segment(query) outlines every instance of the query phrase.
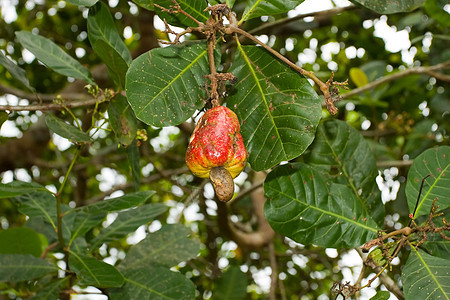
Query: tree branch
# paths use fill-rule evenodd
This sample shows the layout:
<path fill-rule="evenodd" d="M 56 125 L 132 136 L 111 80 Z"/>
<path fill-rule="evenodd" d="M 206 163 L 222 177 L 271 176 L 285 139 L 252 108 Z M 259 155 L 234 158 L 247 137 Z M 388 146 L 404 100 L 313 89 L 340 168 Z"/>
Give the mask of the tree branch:
<path fill-rule="evenodd" d="M 283 26 L 289 23 L 297 21 L 307 17 L 327 17 L 347 11 L 355 9 L 357 7 L 354 5 L 350 5 L 345 7 L 336 7 L 331 9 L 303 14 L 298 15 L 290 18 L 288 17 L 277 20 L 273 22 L 269 22 L 253 29 L 248 32 L 253 34 L 264 31 L 267 31 L 268 29 Z"/>
<path fill-rule="evenodd" d="M 443 81 L 450 82 L 450 76 L 435 71 L 440 70 L 450 69 L 450 60 L 436 65 L 425 67 L 423 66 L 410 68 L 402 71 L 400 71 L 391 75 L 385 76 L 370 83 L 366 85 L 352 90 L 347 93 L 341 95 L 332 100 L 336 101 L 356 95 L 376 87 L 382 84 L 402 78 L 410 75 L 417 74 L 426 74 L 435 77 L 435 78 Z"/>
<path fill-rule="evenodd" d="M 47 102 L 51 102 L 57 98 L 61 98 L 69 100 L 77 100 L 81 99 L 85 100 L 88 96 L 82 93 L 73 93 L 51 94 L 28 93 L 16 88 L 5 86 L 0 83 L 0 94 L 8 94 L 16 96 L 22 99 L 26 99 L 32 101 Z"/>

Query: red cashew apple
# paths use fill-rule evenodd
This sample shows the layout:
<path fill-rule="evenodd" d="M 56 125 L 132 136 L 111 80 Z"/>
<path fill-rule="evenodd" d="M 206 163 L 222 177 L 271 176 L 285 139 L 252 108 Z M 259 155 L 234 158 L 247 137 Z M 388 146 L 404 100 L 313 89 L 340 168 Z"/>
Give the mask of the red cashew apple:
<path fill-rule="evenodd" d="M 235 113 L 231 110 L 222 106 L 217 106 L 207 111 L 198 122 L 190 139 L 190 142 L 186 154 L 186 163 L 190 170 L 196 175 L 203 178 L 210 178 L 215 190 L 217 197 L 222 201 L 228 201 L 232 198 L 234 191 L 234 187 L 233 178 L 239 175 L 245 166 L 246 162 L 247 154 L 240 131 L 239 121 Z"/>

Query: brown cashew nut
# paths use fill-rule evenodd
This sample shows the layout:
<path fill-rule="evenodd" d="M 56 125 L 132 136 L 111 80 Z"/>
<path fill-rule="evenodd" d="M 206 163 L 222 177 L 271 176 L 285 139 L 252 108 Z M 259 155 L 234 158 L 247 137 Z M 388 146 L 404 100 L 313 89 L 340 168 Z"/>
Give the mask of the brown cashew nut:
<path fill-rule="evenodd" d="M 211 169 L 209 176 L 214 188 L 216 194 L 219 200 L 223 202 L 228 202 L 233 197 L 234 193 L 234 182 L 230 172 L 225 169 L 226 168 L 219 166 L 221 167 L 215 167 Z"/>

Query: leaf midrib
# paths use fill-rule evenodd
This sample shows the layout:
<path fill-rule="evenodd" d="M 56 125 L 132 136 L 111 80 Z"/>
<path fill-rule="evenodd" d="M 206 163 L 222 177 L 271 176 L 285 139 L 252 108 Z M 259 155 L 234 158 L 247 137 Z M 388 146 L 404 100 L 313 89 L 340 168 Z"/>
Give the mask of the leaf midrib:
<path fill-rule="evenodd" d="M 266 111 L 270 117 L 269 118 L 271 121 L 274 129 L 276 133 L 277 137 L 280 142 L 282 151 L 285 158 L 288 157 L 277 126 L 276 125 L 270 112 L 270 108 L 267 104 L 267 100 L 256 73 L 250 61 L 250 60 L 246 54 L 239 41 L 237 41 L 238 46 L 239 50 L 247 64 L 247 65 L 250 70 L 255 81 L 255 87 L 256 85 L 262 97 L 262 101 L 266 107 Z M 260 124 L 263 121 L 261 120 Z"/>
<path fill-rule="evenodd" d="M 446 298 L 448 300 L 450 300 L 446 293 L 443 289 L 441 285 L 428 266 L 428 265 L 414 246 L 411 247 L 411 248 L 415 253 L 426 269 L 428 273 L 431 277 L 438 287 L 439 289 Z"/>
<path fill-rule="evenodd" d="M 320 208 L 304 202 L 300 201 L 300 200 L 289 195 L 280 190 L 278 190 L 274 188 L 269 185 L 268 188 L 278 193 L 279 194 L 284 196 L 290 199 L 306 206 L 322 213 L 353 224 L 360 227 L 373 232 L 377 234 L 378 230 L 363 224 L 357 222 L 352 219 L 337 214 L 329 211 L 324 210 Z"/>
<path fill-rule="evenodd" d="M 448 164 L 445 168 L 445 169 L 441 171 L 439 175 L 428 190 L 424 197 L 422 199 L 419 203 L 415 212 L 415 213 L 414 217 L 418 216 L 417 215 L 420 211 L 421 206 L 424 204 L 431 192 L 436 185 L 437 183 L 445 172 L 450 166 L 450 164 Z"/>
<path fill-rule="evenodd" d="M 171 87 L 174 82 L 180 78 L 186 72 L 199 60 L 207 53 L 206 49 L 199 54 L 195 60 L 194 60 L 189 64 L 176 76 L 162 89 L 143 107 L 142 108 L 138 116 L 141 117 L 149 105 L 150 105 L 167 89 Z"/>

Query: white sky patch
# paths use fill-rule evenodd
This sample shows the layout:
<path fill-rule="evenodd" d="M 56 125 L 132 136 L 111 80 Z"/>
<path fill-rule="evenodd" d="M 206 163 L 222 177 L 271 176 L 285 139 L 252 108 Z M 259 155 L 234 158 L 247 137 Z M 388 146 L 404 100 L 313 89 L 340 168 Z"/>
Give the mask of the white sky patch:
<path fill-rule="evenodd" d="M 293 17 L 298 15 L 303 14 L 320 11 L 333 8 L 334 6 L 331 0 L 320 0 L 322 1 L 314 0 L 306 0 L 301 4 L 295 8 L 295 9 L 288 12 L 288 17 Z M 339 7 L 343 7 L 351 5 L 350 1 L 344 0 L 334 0 L 333 2 Z"/>
<path fill-rule="evenodd" d="M 132 37 L 133 33 L 132 28 L 130 26 L 126 26 L 123 31 L 123 35 L 125 39 L 128 39 Z"/>
<path fill-rule="evenodd" d="M 9 24 L 13 22 L 18 18 L 15 6 L 18 5 L 18 0 L 0 0 L 0 5 L 1 11 L 0 9 L 1 14 L 1 18 L 5 21 L 5 23 Z"/>
<path fill-rule="evenodd" d="M 374 21 L 374 29 L 375 27 L 374 36 L 384 39 L 385 45 L 385 49 L 390 52 L 395 53 L 400 51 L 410 49 L 408 48 L 412 45 L 409 39 L 409 35 L 408 30 L 404 29 L 398 32 L 395 26 L 389 26 L 387 23 L 387 16 L 381 16 L 381 18 Z"/>
<path fill-rule="evenodd" d="M 72 143 L 67 139 L 60 136 L 56 134 L 52 134 L 52 137 L 53 143 L 57 146 L 58 150 L 62 152 L 66 150 L 71 147 Z"/>
<path fill-rule="evenodd" d="M 101 191 L 106 191 L 110 189 L 115 185 L 123 184 L 126 182 L 126 178 L 115 170 L 110 168 L 102 168 L 100 174 L 97 175 L 96 178 L 99 182 L 99 187 Z"/>
<path fill-rule="evenodd" d="M 30 63 L 35 59 L 35 57 L 31 52 L 26 49 L 23 49 L 22 52 L 22 57 L 25 62 L 29 64 Z"/>

